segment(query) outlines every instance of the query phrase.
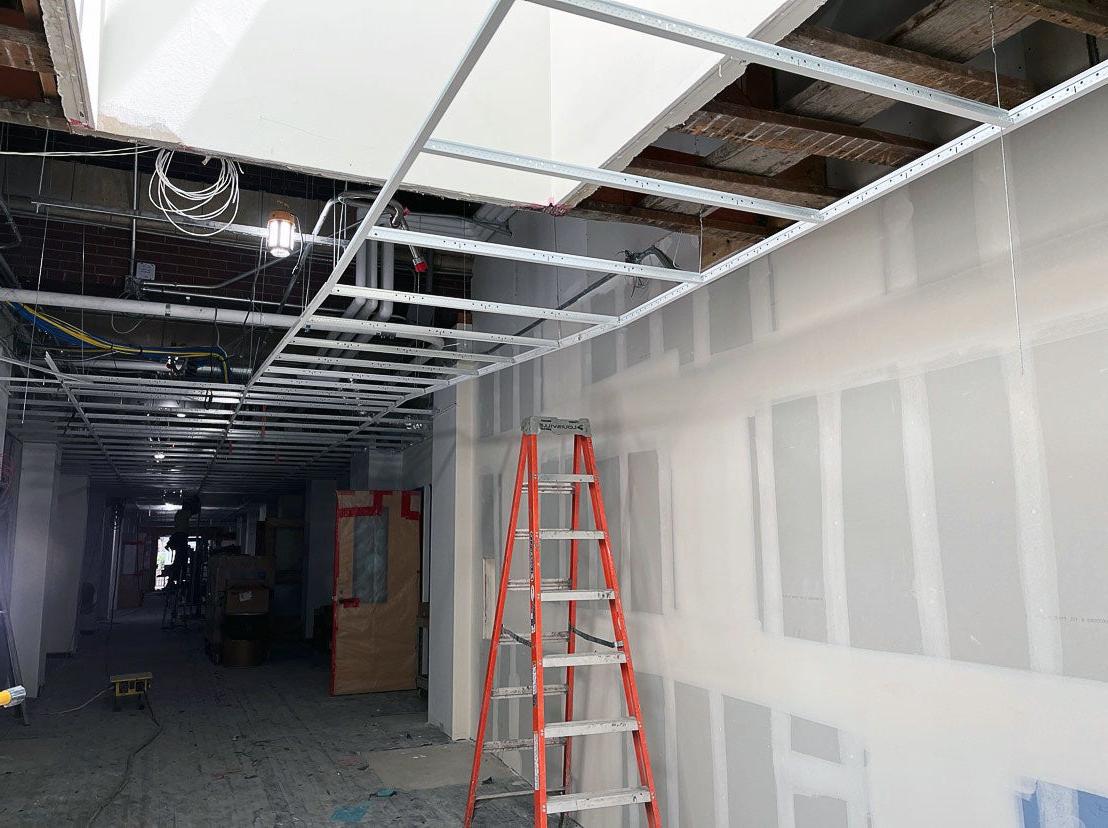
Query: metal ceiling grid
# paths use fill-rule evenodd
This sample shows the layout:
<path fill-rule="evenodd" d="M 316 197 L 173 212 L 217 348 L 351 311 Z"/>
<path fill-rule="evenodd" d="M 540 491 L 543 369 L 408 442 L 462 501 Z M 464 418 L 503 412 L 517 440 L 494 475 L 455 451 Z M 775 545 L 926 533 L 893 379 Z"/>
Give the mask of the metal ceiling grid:
<path fill-rule="evenodd" d="M 235 487 L 248 478 L 253 489 L 295 478 L 341 471 L 353 452 L 366 448 L 402 450 L 429 435 L 431 410 L 407 404 L 474 377 L 499 371 L 620 328 L 917 178 L 1108 83 L 1108 61 L 1013 109 L 1006 110 L 777 46 L 727 34 L 605 0 L 519 0 L 977 121 L 978 128 L 818 211 L 640 176 L 433 139 L 433 132 L 516 0 L 497 0 L 421 126 L 365 214 L 321 288 L 284 332 L 276 346 L 243 385 L 191 383 L 93 375 L 63 375 L 54 369 L 23 381 L 27 410 L 54 418 L 34 424 L 24 419 L 24 434 L 60 428 L 67 459 L 84 462 L 95 475 L 151 485 L 172 480 L 176 487 Z M 789 227 L 699 273 L 376 226 L 419 154 L 430 153 L 711 206 L 725 206 L 793 220 Z M 676 283 L 654 298 L 619 316 L 482 301 L 340 284 L 340 279 L 365 241 L 370 240 Z M 330 314 L 325 306 L 332 297 L 376 300 L 555 321 L 577 328 L 552 338 L 351 319 Z M 427 350 L 382 342 L 326 338 L 330 332 L 443 341 L 443 346 Z"/>

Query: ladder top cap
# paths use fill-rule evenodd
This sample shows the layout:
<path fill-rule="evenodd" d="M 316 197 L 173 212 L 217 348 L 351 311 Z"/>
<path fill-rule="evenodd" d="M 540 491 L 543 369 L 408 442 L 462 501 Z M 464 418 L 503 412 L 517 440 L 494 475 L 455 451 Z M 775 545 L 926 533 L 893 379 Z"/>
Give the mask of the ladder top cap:
<path fill-rule="evenodd" d="M 586 418 L 572 420 L 552 417 L 530 416 L 523 419 L 522 424 L 522 430 L 524 434 L 532 435 L 544 431 L 561 434 L 574 434 L 586 436 L 591 436 L 591 430 L 590 421 Z"/>

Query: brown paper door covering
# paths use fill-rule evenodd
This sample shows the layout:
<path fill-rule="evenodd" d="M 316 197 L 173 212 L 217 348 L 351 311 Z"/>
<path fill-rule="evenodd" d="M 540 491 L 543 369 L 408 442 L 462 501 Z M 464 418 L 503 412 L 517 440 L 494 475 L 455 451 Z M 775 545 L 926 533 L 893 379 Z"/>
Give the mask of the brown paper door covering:
<path fill-rule="evenodd" d="M 420 497 L 418 492 L 378 491 L 338 491 L 337 498 L 334 607 L 331 685 L 331 695 L 415 689 L 417 670 L 417 621 L 420 593 L 419 575 L 420 555 Z M 358 597 L 355 586 L 355 536 L 357 521 L 375 518 L 387 522 L 387 560 L 386 566 L 387 598 L 383 603 L 371 603 L 372 596 Z"/>

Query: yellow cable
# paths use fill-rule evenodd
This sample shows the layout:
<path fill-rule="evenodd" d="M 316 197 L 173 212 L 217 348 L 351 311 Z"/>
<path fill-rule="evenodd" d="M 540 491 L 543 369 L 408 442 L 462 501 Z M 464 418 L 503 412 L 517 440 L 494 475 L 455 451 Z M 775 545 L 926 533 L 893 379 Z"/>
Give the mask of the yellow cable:
<path fill-rule="evenodd" d="M 221 365 L 225 383 L 228 378 L 228 366 L 226 358 L 221 354 L 211 351 L 174 351 L 161 348 L 140 348 L 112 343 L 94 337 L 86 332 L 50 315 L 23 304 L 23 308 L 30 314 L 57 327 L 67 334 L 80 341 L 97 349 L 115 353 L 134 354 L 146 354 L 214 359 L 219 361 Z"/>

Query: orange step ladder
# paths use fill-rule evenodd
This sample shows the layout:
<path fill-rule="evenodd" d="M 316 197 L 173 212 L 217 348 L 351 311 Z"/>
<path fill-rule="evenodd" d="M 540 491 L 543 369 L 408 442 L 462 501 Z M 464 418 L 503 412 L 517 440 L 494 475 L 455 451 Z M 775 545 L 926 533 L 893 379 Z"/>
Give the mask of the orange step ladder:
<path fill-rule="evenodd" d="M 546 828 L 549 816 L 599 808 L 643 805 L 649 828 L 661 828 L 660 818 L 620 593 L 609 539 L 589 421 L 530 416 L 524 420 L 514 493 L 509 520 L 464 823 L 469 828 L 479 801 L 504 797 L 504 793 L 477 794 L 482 754 L 531 748 L 534 758 L 534 823 L 537 828 Z M 572 738 L 623 732 L 631 732 L 640 786 L 590 792 L 570 792 Z M 578 667 L 619 664 L 627 715 L 616 719 L 573 720 L 574 674 Z M 485 741 L 490 702 L 529 697 L 532 703 L 532 739 Z M 530 647 L 532 685 L 520 687 L 493 687 L 499 646 L 515 644 Z M 539 474 L 537 442 L 540 432 L 573 436 L 573 474 Z M 576 628 L 577 603 L 605 601 L 610 611 L 613 633 L 611 642 Z M 597 541 L 605 589 L 578 589 L 579 546 L 582 542 Z M 503 626 L 505 604 L 509 591 L 528 591 L 530 606 L 530 635 L 513 632 Z M 540 495 L 571 496 L 571 528 L 541 528 Z M 568 577 L 544 577 L 540 549 L 544 540 L 570 541 Z M 561 601 L 568 605 L 568 629 L 550 634 L 543 631 L 543 605 Z M 559 744 L 564 752 L 561 786 L 547 788 L 546 746 Z M 526 540 L 529 544 L 529 579 L 510 579 L 510 573 L 515 543 Z M 591 499 L 595 530 L 580 530 L 580 501 L 585 491 Z M 564 696 L 564 721 L 546 722 L 547 697 Z M 520 501 L 527 496 L 528 529 L 517 531 Z M 546 670 L 565 670 L 564 683 L 547 683 Z M 566 652 L 545 653 L 544 644 L 565 642 Z M 578 638 L 599 645 L 600 649 L 577 650 Z"/>

